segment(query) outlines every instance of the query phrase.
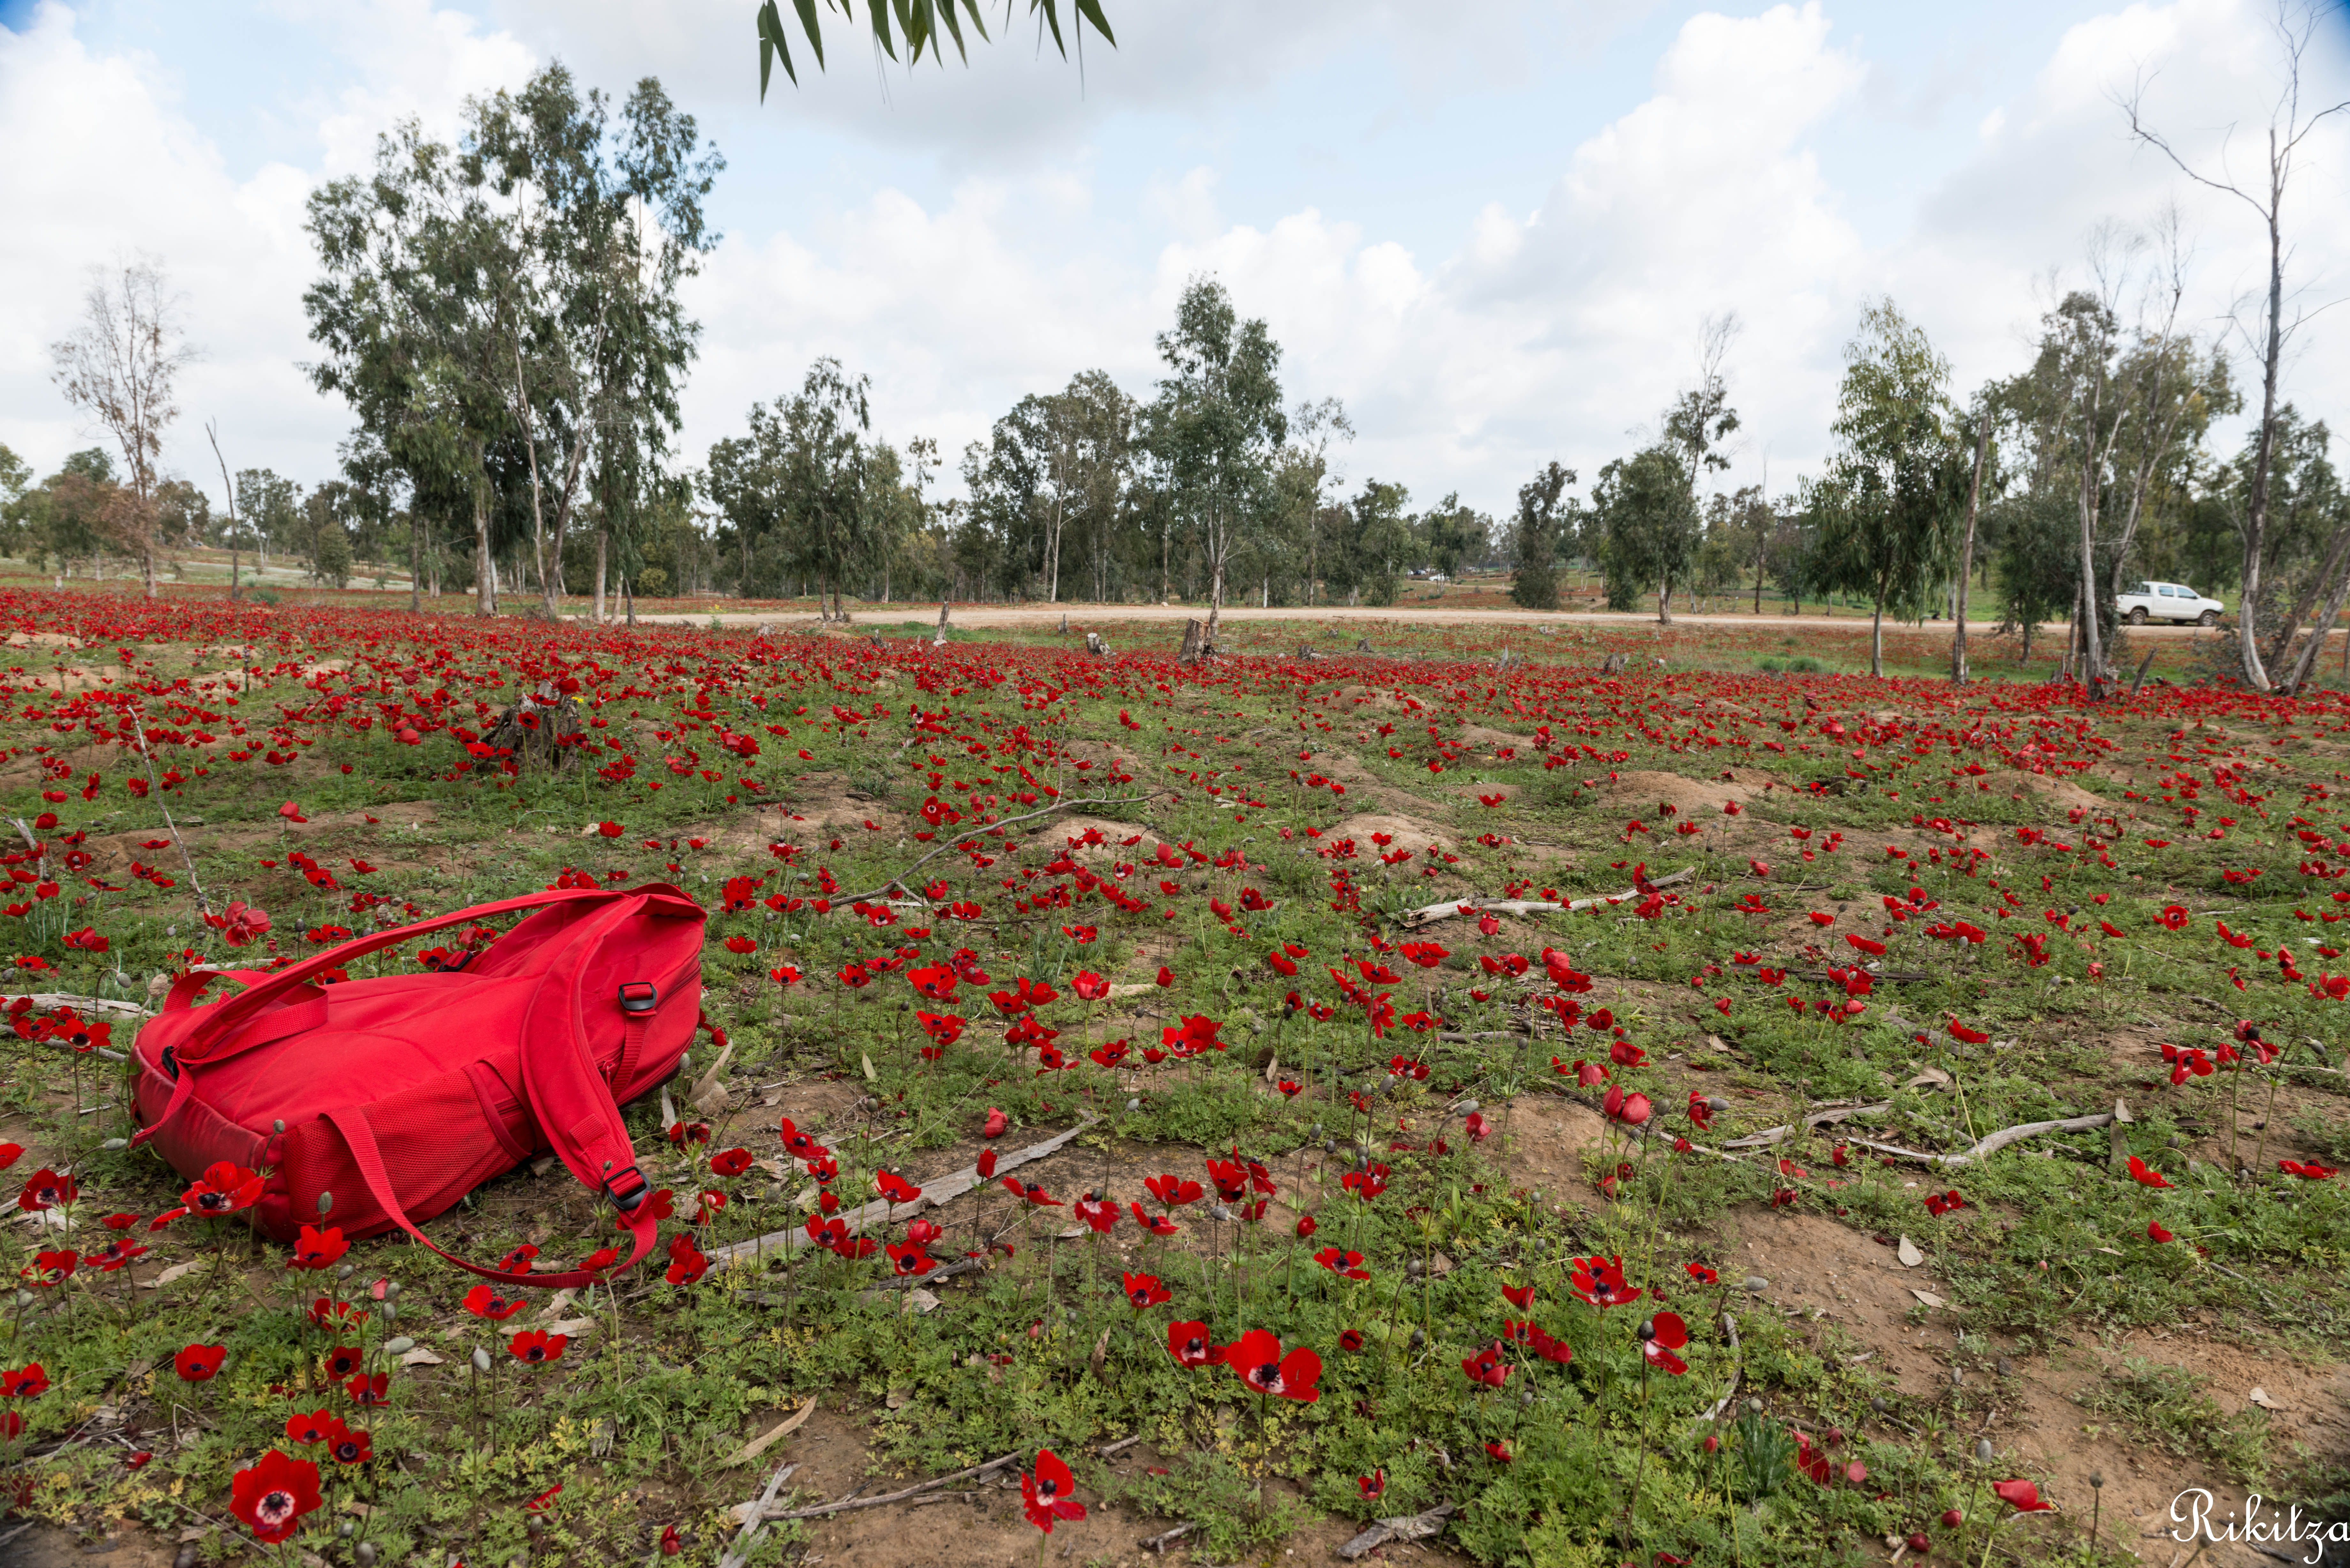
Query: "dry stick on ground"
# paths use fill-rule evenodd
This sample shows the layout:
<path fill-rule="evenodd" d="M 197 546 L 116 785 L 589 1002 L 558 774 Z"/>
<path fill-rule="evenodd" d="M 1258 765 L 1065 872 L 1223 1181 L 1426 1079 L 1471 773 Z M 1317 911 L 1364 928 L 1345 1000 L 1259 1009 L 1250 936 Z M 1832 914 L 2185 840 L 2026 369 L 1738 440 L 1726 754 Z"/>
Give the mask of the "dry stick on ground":
<path fill-rule="evenodd" d="M 934 1491 L 960 1480 L 978 1479 L 1021 1462 L 1026 1450 L 1007 1454 L 984 1463 L 916 1484 L 894 1492 L 870 1498 L 847 1497 L 831 1503 L 785 1511 L 769 1511 L 772 1503 L 763 1499 L 753 1519 L 785 1521 L 823 1517 L 903 1501 Z M 1107 1458 L 1143 1441 L 1139 1434 L 1112 1442 L 1096 1451 L 1097 1458 Z"/>
<path fill-rule="evenodd" d="M 747 1562 L 749 1547 L 763 1527 L 765 1511 L 785 1481 L 798 1468 L 796 1461 L 785 1463 L 772 1476 L 762 1495 L 751 1507 L 751 1513 L 729 1552 L 722 1559 L 718 1568 L 742 1568 Z"/>
<path fill-rule="evenodd" d="M 2020 1125 L 1991 1133 L 1964 1151 L 1951 1154 L 1927 1153 L 1856 1137 L 1846 1140 L 1854 1145 L 1883 1154 L 1944 1166 L 1974 1164 L 2012 1143 L 2046 1132 L 2086 1130 L 2108 1127 L 2116 1118 L 2111 1111 L 2084 1116 Z"/>
<path fill-rule="evenodd" d="M 1573 912 L 1624 901 L 1642 895 L 1645 890 L 1676 886 L 1692 879 L 1696 868 L 1687 867 L 1647 882 L 1645 888 L 1635 888 L 1619 894 L 1581 898 L 1569 901 L 1493 899 L 1451 900 L 1405 911 L 1400 924 L 1410 929 L 1461 915 L 1487 912 L 1515 916 L 1560 911 Z"/>
<path fill-rule="evenodd" d="M 173 842 L 178 846 L 190 880 L 195 890 L 200 916 L 211 913 L 209 901 L 194 867 L 192 857 L 169 811 L 161 784 L 156 774 L 151 747 L 144 732 L 143 722 L 135 706 L 130 711 L 151 788 L 151 794 L 161 811 Z"/>
<path fill-rule="evenodd" d="M 1456 1504 L 1447 1501 L 1416 1515 L 1378 1520 L 1336 1550 L 1340 1558 L 1357 1559 L 1390 1542 L 1418 1540 L 1437 1534 L 1456 1511 Z"/>
<path fill-rule="evenodd" d="M 1726 1391 L 1713 1406 L 1692 1419 L 1699 1422 L 1711 1423 L 1718 1420 L 1728 1410 L 1736 1396 L 1742 1375 L 1742 1355 L 1734 1316 L 1724 1312 L 1721 1320 L 1727 1334 L 1728 1346 L 1732 1355 L 1742 1357 L 1735 1365 Z"/>
<path fill-rule="evenodd" d="M 829 901 L 837 908 L 873 899 L 894 890 L 904 890 L 903 882 L 931 860 L 969 840 L 997 835 L 1005 827 L 1080 806 L 1138 805 L 1174 792 L 1157 791 L 1133 796 L 1113 797 L 1092 797 L 1058 801 L 1052 805 L 957 835 L 928 852 L 879 887 L 864 893 L 837 896 Z"/>
<path fill-rule="evenodd" d="M 922 1183 L 922 1196 L 912 1204 L 893 1204 L 879 1199 L 836 1218 L 845 1222 L 850 1234 L 856 1234 L 868 1222 L 898 1217 L 910 1218 L 931 1208 L 939 1207 L 983 1184 L 975 1165 Z M 773 1253 L 785 1254 L 809 1242 L 804 1230 L 795 1228 L 766 1234 L 712 1251 L 708 1256 L 712 1266 L 727 1266 L 743 1260 L 756 1261 Z M 997 1177 L 1055 1152 L 1102 1118 L 1089 1115 L 1075 1126 L 1042 1142 L 1001 1157 L 996 1166 Z"/>
<path fill-rule="evenodd" d="M 1805 1127 L 1814 1127 L 1841 1121 L 1858 1116 L 1885 1113 L 1891 1109 L 1890 1102 L 1828 1109 L 1811 1114 L 1804 1118 Z M 1782 1141 L 1794 1130 L 1792 1123 L 1763 1129 L 1739 1139 L 1727 1141 L 1721 1147 L 1725 1149 L 1739 1149 L 1766 1147 Z"/>

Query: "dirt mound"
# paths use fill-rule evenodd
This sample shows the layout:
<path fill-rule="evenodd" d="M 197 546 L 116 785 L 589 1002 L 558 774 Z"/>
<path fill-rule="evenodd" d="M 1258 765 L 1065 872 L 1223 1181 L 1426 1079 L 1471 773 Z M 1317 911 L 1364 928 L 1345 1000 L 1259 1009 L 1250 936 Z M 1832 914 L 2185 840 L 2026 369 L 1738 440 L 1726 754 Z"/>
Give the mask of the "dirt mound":
<path fill-rule="evenodd" d="M 1678 815 L 1706 821 L 1720 815 L 1721 806 L 1729 802 L 1746 803 L 1763 798 L 1766 786 L 1774 782 L 1756 770 L 1743 770 L 1757 774 L 1758 782 L 1747 783 L 1736 779 L 1691 779 L 1677 774 L 1639 770 L 1620 772 L 1603 783 L 1601 794 L 1608 803 L 1648 813 L 1663 804 L 1672 804 Z"/>
<path fill-rule="evenodd" d="M 1137 855 L 1149 853 L 1153 836 L 1139 825 L 1116 822 L 1072 813 L 1051 820 L 1038 836 L 1038 842 L 1066 848 L 1080 861 L 1134 860 Z M 1089 834 L 1099 835 L 1099 842 L 1084 843 Z"/>
<path fill-rule="evenodd" d="M 1352 838 L 1366 856 L 1373 853 L 1378 835 L 1390 836 L 1392 843 L 1377 846 L 1377 853 L 1386 853 L 1400 847 L 1419 854 L 1432 843 L 1443 843 L 1453 837 L 1446 831 L 1409 816 L 1386 813 L 1365 813 L 1348 817 L 1324 831 L 1322 843 Z"/>
<path fill-rule="evenodd" d="M 2028 794 L 2068 810 L 2077 807 L 2101 812 L 2114 810 L 2115 803 L 2085 789 L 2067 779 L 2018 770 L 2012 774 L 1998 773 L 1990 776 L 1994 790 L 2006 784 L 2011 799 L 2022 799 Z"/>

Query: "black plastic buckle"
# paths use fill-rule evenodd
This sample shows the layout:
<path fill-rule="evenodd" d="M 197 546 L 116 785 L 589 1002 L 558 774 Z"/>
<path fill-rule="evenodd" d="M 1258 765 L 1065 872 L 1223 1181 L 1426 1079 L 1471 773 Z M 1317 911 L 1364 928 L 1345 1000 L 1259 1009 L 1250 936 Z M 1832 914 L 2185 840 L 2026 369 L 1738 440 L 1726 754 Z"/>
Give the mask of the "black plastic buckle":
<path fill-rule="evenodd" d="M 650 982 L 640 981 L 623 983 L 619 986 L 618 995 L 619 1004 L 623 1012 L 629 1014 L 649 1014 L 655 1010 L 659 998 L 657 988 Z"/>
<path fill-rule="evenodd" d="M 624 1211 L 631 1210 L 644 1200 L 650 1190 L 649 1185 L 637 1168 L 632 1165 L 606 1179 L 603 1185 L 606 1192 L 612 1199 L 616 1207 Z M 622 1191 L 622 1184 L 628 1184 L 629 1189 Z"/>

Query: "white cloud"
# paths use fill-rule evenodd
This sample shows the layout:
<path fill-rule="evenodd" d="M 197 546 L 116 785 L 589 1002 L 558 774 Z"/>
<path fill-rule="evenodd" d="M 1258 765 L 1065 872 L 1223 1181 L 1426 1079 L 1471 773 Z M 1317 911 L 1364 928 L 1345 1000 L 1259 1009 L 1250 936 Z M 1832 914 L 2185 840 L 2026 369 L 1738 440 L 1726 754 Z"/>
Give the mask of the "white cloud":
<path fill-rule="evenodd" d="M 190 338 L 203 352 L 180 386 L 181 420 L 166 436 L 164 466 L 217 492 L 217 469 L 201 427 L 215 418 L 232 466 L 270 466 L 309 482 L 330 474 L 348 421 L 338 404 L 317 397 L 298 366 L 311 356 L 299 296 L 316 272 L 303 223 L 305 198 L 320 178 L 366 166 L 375 130 L 409 112 L 446 126 L 465 93 L 520 77 L 531 57 L 511 39 L 477 36 L 469 21 L 411 0 L 316 7 L 350 53 L 352 81 L 316 99 L 315 137 L 239 179 L 229 171 L 213 138 L 187 117 L 174 73 L 144 51 L 97 54 L 78 36 L 76 14 L 51 0 L 21 30 L 0 35 L 0 436 L 42 472 L 97 438 L 76 421 L 47 379 L 47 345 L 72 328 L 90 266 L 142 252 L 162 263 L 182 299 Z"/>
<path fill-rule="evenodd" d="M 1518 30 L 1438 28 L 1426 6 L 1371 7 L 1357 29 L 1329 36 L 1334 5 L 1263 8 L 1218 0 L 1188 29 L 1139 5 L 1113 64 L 1091 57 L 1081 98 L 1066 68 L 1001 42 L 975 68 L 891 79 L 885 100 L 852 47 L 820 81 L 761 113 L 812 131 L 731 145 L 729 236 L 691 289 L 705 349 L 685 400 L 689 462 L 825 353 L 874 376 L 877 424 L 893 439 L 929 433 L 952 452 L 1017 400 L 1097 365 L 1142 394 L 1159 373 L 1152 344 L 1187 277 L 1212 270 L 1281 340 L 1293 396 L 1344 396 L 1363 431 L 1346 468 L 1502 511 L 1523 479 L 1553 455 L 1590 475 L 1692 378 L 1699 317 L 1734 308 L 1747 324 L 1730 367 L 1748 439 L 1732 482 L 1787 482 L 1825 452 L 1842 346 L 1866 297 L 1889 292 L 1956 359 L 1960 391 L 2021 367 L 2040 281 L 2102 217 L 2143 220 L 2177 194 L 2199 236 L 2195 311 L 2208 322 L 2260 275 L 2259 240 L 2240 206 L 2189 189 L 2164 162 L 2128 143 L 2111 94 L 2151 72 L 2150 106 L 2196 159 L 2217 159 L 2222 125 L 2264 116 L 2269 67 L 2254 0 L 2133 3 L 2066 30 L 2035 74 L 2003 94 L 1961 95 L 1937 61 L 1905 92 L 1840 21 L 1852 5 L 1781 5 L 1754 16 L 1690 16 L 1657 53 L 1647 96 L 1598 124 L 1565 95 L 1541 102 L 1531 136 L 1553 176 L 1536 208 L 1509 185 L 1480 190 L 1480 147 L 1464 139 L 1452 169 L 1469 205 L 1409 245 L 1340 199 L 1307 195 L 1254 210 L 1235 175 L 1289 155 L 1280 144 L 1221 142 L 1220 106 L 1383 47 L 1405 83 L 1499 81 L 1542 71 Z M 281 0 L 348 64 L 279 113 L 301 133 L 270 165 L 234 176 L 154 60 L 88 48 L 61 5 L 0 40 L 0 200 L 18 220 L 0 234 L 0 413 L 5 438 L 46 467 L 80 441 L 45 381 L 45 345 L 70 321 L 84 264 L 142 245 L 172 263 L 211 357 L 190 379 L 175 461 L 198 478 L 210 467 L 195 421 L 217 412 L 234 461 L 322 478 L 348 421 L 294 369 L 308 354 L 297 296 L 312 273 L 300 210 L 316 179 L 364 164 L 374 130 L 411 111 L 445 130 L 459 102 L 568 47 L 583 78 L 609 86 L 651 69 L 706 120 L 742 114 L 741 0 L 687 13 L 505 0 L 500 32 L 421 0 Z M 2291 212 L 2301 276 L 2345 293 L 2350 206 L 2338 202 L 2349 124 L 2314 140 Z M 2350 375 L 2323 318 L 2295 368 L 2293 395 L 2316 414 L 2339 414 Z M 1847 149 L 1897 123 L 1925 160 L 1887 171 L 1892 192 L 1839 189 Z M 1598 48 L 1644 7 L 1638 0 L 1540 24 L 1575 48 Z M 885 173 L 845 182 L 814 165 L 834 156 Z M 1137 123 L 1154 130 L 1142 171 L 1127 166 Z M 943 188 L 924 183 L 938 165 L 970 171 Z M 1299 149 L 1327 129 L 1300 121 Z"/>

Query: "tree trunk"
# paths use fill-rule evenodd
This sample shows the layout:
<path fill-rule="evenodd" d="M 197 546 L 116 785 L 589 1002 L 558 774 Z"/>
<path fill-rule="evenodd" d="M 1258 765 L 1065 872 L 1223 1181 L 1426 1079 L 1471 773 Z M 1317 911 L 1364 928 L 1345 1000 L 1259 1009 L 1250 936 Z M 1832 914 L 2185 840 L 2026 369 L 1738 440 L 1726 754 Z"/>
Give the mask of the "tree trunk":
<path fill-rule="evenodd" d="M 593 616 L 595 623 L 600 625 L 605 622 L 607 611 L 607 586 L 608 527 L 598 527 L 596 538 L 596 553 Z"/>
<path fill-rule="evenodd" d="M 2271 131 L 2272 192 L 2267 212 L 2271 254 L 2263 365 L 2262 414 L 2247 497 L 2241 597 L 2239 619 L 2239 650 L 2244 681 L 2257 691 L 2267 691 L 2271 684 L 2259 651 L 2256 621 L 2263 541 L 2268 512 L 2271 472 L 2274 455 L 2277 389 L 2282 355 L 2282 237 L 2279 211 L 2281 205 L 2274 128 Z"/>
<path fill-rule="evenodd" d="M 1658 620 L 1660 625 L 1671 625 L 1671 617 L 1669 604 L 1672 589 L 1671 580 L 1668 575 L 1660 583 L 1658 600 Z"/>
<path fill-rule="evenodd" d="M 2343 539 L 2338 537 L 2335 551 L 2330 552 L 2326 570 L 2329 580 L 2323 607 L 2311 623 L 2310 635 L 2280 683 L 2282 690 L 2297 691 L 2308 679 L 2346 596 L 2350 596 L 2350 561 L 2344 560 Z M 2350 529 L 2345 529 L 2343 535 L 2350 537 Z"/>
<path fill-rule="evenodd" d="M 1967 653 L 1967 600 L 1969 577 L 1971 570 L 1982 474 L 1987 454 L 1990 422 L 1987 410 L 1980 427 L 1956 587 L 1953 613 L 1954 631 L 1951 658 L 1951 681 L 1962 685 L 1969 678 Z"/>
<path fill-rule="evenodd" d="M 488 617 L 497 614 L 494 557 L 489 545 L 485 476 L 476 480 L 473 489 L 474 528 L 476 539 L 476 616 Z"/>
<path fill-rule="evenodd" d="M 2079 637 L 2085 680 L 2093 698 L 2101 691 L 2104 668 L 2098 626 L 2096 576 L 2094 559 L 2095 533 L 2101 488 L 2099 481 L 2103 460 L 2098 448 L 2098 428 L 2104 383 L 2103 358 L 2086 412 L 2080 485 L 2077 498 L 2080 549 Z"/>
<path fill-rule="evenodd" d="M 411 545 L 410 559 L 411 581 L 410 611 L 412 615 L 421 613 L 421 545 L 422 521 L 421 515 L 412 510 L 410 520 Z"/>
<path fill-rule="evenodd" d="M 626 624 L 630 628 L 635 627 L 632 590 L 628 578 L 623 575 L 620 579 L 620 591 L 626 608 Z"/>
<path fill-rule="evenodd" d="M 1873 678 L 1882 678 L 1882 639 L 1883 598 L 1879 597 L 1874 599 L 1870 644 L 1870 672 Z"/>

